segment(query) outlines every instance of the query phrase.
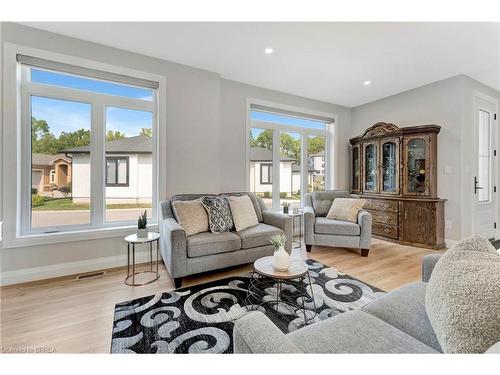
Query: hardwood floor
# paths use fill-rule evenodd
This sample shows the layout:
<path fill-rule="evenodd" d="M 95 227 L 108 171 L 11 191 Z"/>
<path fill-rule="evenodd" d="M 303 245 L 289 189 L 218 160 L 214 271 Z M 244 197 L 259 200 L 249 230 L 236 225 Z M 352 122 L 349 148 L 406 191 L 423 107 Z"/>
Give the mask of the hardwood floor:
<path fill-rule="evenodd" d="M 105 275 L 96 278 L 77 280 L 73 276 L 1 287 L 1 332 L 0 343 L 3 351 L 36 350 L 40 348 L 61 353 L 109 353 L 114 307 L 115 303 L 174 289 L 173 283 L 162 263 L 160 279 L 149 285 L 138 287 L 128 287 L 123 282 L 126 273 L 123 268 L 107 270 Z M 309 257 L 342 271 L 387 291 L 420 279 L 420 270 L 422 258 L 427 254 L 443 252 L 400 245 L 374 239 L 369 256 L 365 258 L 360 256 L 359 251 L 341 248 L 313 247 L 312 253 L 306 253 L 304 247 L 293 250 L 293 256 L 304 258 Z M 199 276 L 185 278 L 183 287 L 235 275 L 244 274 L 251 270 L 251 264 L 217 272 L 213 272 Z"/>

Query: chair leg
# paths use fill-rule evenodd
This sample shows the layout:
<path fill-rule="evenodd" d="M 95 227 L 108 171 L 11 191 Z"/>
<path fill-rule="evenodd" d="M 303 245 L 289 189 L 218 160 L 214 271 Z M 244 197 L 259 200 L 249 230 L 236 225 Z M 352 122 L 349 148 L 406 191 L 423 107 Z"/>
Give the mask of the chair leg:
<path fill-rule="evenodd" d="M 175 289 L 176 288 L 180 288 L 182 285 L 183 278 L 181 277 L 179 278 L 174 278 Z"/>
<path fill-rule="evenodd" d="M 369 253 L 369 249 L 361 249 L 361 253 L 362 257 L 367 257 Z"/>
<path fill-rule="evenodd" d="M 311 252 L 312 246 L 313 245 L 308 244 L 304 245 L 306 246 L 306 250 L 307 252 Z"/>

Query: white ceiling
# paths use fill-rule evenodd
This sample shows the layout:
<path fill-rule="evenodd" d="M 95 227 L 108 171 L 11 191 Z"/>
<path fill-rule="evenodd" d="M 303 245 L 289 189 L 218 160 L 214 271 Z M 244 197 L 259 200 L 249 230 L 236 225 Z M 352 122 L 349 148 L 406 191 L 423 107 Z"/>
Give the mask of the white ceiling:
<path fill-rule="evenodd" d="M 372 101 L 462 73 L 500 91 L 500 23 L 165 23 L 148 23 L 120 22 L 92 23 L 76 22 L 72 23 L 38 22 L 25 24 L 34 27 L 187 65 L 219 73 L 225 78 L 275 90 L 351 107 Z M 265 47 L 272 47 L 275 52 L 271 55 L 264 54 Z M 362 85 L 365 79 L 373 83 L 369 86 Z"/>

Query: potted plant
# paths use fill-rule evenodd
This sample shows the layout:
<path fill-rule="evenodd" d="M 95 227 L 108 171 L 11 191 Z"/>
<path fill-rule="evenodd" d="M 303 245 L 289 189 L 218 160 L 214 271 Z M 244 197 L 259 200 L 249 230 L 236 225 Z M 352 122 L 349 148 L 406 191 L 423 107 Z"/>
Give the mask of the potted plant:
<path fill-rule="evenodd" d="M 289 202 L 284 202 L 283 205 L 283 213 L 288 214 L 289 210 L 290 204 Z"/>
<path fill-rule="evenodd" d="M 276 270 L 280 271 L 284 271 L 288 270 L 290 263 L 290 258 L 289 254 L 285 251 L 284 246 L 286 242 L 286 236 L 282 233 L 271 236 L 269 242 L 274 246 L 275 250 L 273 257 L 273 266 Z"/>
<path fill-rule="evenodd" d="M 148 236 L 147 222 L 147 212 L 145 209 L 144 211 L 139 217 L 138 222 L 137 237 L 142 238 L 144 238 Z"/>

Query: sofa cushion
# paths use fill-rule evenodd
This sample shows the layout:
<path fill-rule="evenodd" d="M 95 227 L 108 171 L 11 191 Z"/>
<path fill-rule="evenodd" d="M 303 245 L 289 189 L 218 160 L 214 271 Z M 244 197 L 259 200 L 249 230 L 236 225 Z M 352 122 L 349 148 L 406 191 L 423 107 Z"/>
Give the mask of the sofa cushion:
<path fill-rule="evenodd" d="M 325 218 L 329 219 L 357 223 L 358 215 L 359 212 L 363 207 L 366 202 L 366 199 L 342 198 L 336 198 L 333 202 L 329 211 Z"/>
<path fill-rule="evenodd" d="M 192 258 L 233 251 L 237 250 L 241 248 L 241 240 L 239 236 L 231 232 L 218 233 L 216 234 L 209 232 L 204 232 L 187 237 L 187 251 L 188 257 Z"/>
<path fill-rule="evenodd" d="M 246 195 L 241 196 L 228 196 L 227 199 L 230 207 L 233 220 L 236 231 L 240 231 L 245 229 L 259 224 L 259 222 L 253 205 L 251 199 Z"/>
<path fill-rule="evenodd" d="M 199 233 L 208 231 L 209 229 L 208 215 L 200 200 L 196 199 L 191 201 L 184 201 L 178 200 L 173 202 L 172 206 L 177 220 L 186 233 L 187 237 Z"/>
<path fill-rule="evenodd" d="M 223 196 L 205 196 L 201 198 L 201 202 L 207 211 L 210 231 L 213 233 L 219 233 L 226 232 L 232 230 L 233 226 L 233 222 L 231 213 L 227 199 Z"/>
<path fill-rule="evenodd" d="M 241 238 L 241 247 L 244 249 L 252 248 L 262 246 L 266 246 L 270 244 L 269 239 L 272 235 L 278 234 L 284 232 L 282 230 L 273 226 L 262 223 L 260 223 L 256 226 L 254 226 L 241 231 L 235 233 Z"/>
<path fill-rule="evenodd" d="M 329 191 L 316 191 L 312 193 L 312 204 L 315 212 L 315 216 L 326 217 L 335 198 L 341 197 L 342 198 L 351 198 L 349 191 L 335 190 L 331 190 Z"/>
<path fill-rule="evenodd" d="M 435 350 L 387 323 L 361 310 L 353 310 L 333 317 L 289 333 L 288 336 L 294 344 L 306 353 L 437 353 Z"/>
<path fill-rule="evenodd" d="M 483 353 L 500 339 L 500 256 L 488 240 L 479 236 L 475 236 L 462 241 L 442 255 L 434 268 L 428 283 L 425 304 L 429 319 L 442 348 L 445 353 Z"/>
<path fill-rule="evenodd" d="M 353 223 L 344 221 L 334 220 L 328 219 L 324 217 L 316 217 L 314 227 L 315 233 L 322 234 L 342 235 L 353 236 L 360 236 L 360 227 L 357 223 Z"/>
<path fill-rule="evenodd" d="M 386 322 L 440 352 L 443 352 L 428 318 L 425 308 L 425 296 L 427 283 L 418 282 L 409 284 L 384 295 L 363 307 L 362 310 Z"/>

